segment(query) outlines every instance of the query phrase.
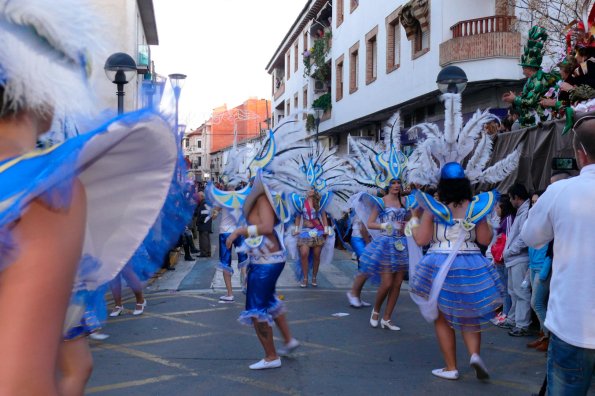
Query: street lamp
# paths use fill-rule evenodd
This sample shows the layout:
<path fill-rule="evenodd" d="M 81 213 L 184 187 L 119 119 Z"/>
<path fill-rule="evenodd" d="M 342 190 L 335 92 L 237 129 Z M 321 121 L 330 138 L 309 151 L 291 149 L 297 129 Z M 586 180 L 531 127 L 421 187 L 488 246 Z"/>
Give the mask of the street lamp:
<path fill-rule="evenodd" d="M 133 58 L 129 54 L 118 52 L 109 56 L 105 63 L 104 68 L 107 78 L 115 84 L 117 85 L 118 109 L 118 114 L 122 114 L 124 109 L 124 85 L 131 81 L 137 73 L 137 67 Z"/>
<path fill-rule="evenodd" d="M 320 120 L 324 112 L 324 109 L 319 107 L 314 107 L 313 109 L 315 114 L 314 117 L 315 117 L 316 135 L 316 142 L 317 154 L 319 151 L 319 139 L 318 135 L 319 131 Z"/>
<path fill-rule="evenodd" d="M 462 93 L 466 87 L 468 79 L 464 71 L 460 68 L 456 66 L 447 66 L 440 71 L 437 78 L 436 82 L 439 90 L 443 93 Z"/>
<path fill-rule="evenodd" d="M 176 108 L 175 113 L 175 129 L 176 133 L 179 133 L 179 125 L 178 120 L 179 112 L 178 107 L 180 94 L 185 80 L 187 76 L 185 74 L 176 73 L 168 75 L 174 92 Z"/>

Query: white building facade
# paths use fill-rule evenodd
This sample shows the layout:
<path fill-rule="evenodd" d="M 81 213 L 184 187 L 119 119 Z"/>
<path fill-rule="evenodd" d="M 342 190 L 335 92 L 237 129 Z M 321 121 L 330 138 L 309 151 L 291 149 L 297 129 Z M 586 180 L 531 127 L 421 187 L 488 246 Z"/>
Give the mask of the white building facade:
<path fill-rule="evenodd" d="M 183 147 L 184 157 L 188 159 L 189 168 L 188 170 L 196 182 L 204 182 L 211 179 L 211 160 L 210 149 L 211 145 L 210 141 L 211 135 L 211 121 L 209 120 L 196 129 L 187 133 L 186 134 L 183 140 Z"/>
<path fill-rule="evenodd" d="M 444 66 L 453 65 L 461 67 L 467 75 L 469 81 L 464 96 L 464 113 L 479 108 L 495 108 L 501 116 L 507 106 L 499 100 L 504 91 L 519 89 L 522 72 L 518 62 L 522 47 L 513 8 L 507 0 L 397 0 L 375 1 L 335 0 L 331 2 L 309 0 L 269 62 L 267 69 L 272 79 L 273 103 L 273 123 L 278 124 L 285 116 L 302 117 L 300 111 L 311 111 L 313 104 L 324 104 L 326 110 L 319 124 L 319 134 L 324 145 L 341 145 L 341 151 L 347 151 L 347 134 L 376 138 L 383 122 L 396 110 L 401 110 L 401 122 L 405 130 L 418 122 L 439 120 L 443 117 L 435 77 Z M 305 73 L 304 51 L 317 48 L 316 39 L 326 40 L 330 48 L 324 59 L 325 74 Z M 317 54 L 309 53 L 311 63 Z M 321 68 L 315 64 L 309 71 Z"/>

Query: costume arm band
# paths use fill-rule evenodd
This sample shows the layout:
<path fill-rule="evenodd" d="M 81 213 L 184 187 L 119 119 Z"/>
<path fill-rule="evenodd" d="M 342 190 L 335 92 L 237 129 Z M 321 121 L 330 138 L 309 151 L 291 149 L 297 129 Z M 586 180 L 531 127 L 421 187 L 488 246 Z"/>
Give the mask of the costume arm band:
<path fill-rule="evenodd" d="M 248 237 L 253 238 L 259 236 L 257 226 L 255 225 L 251 225 L 247 227 L 247 231 Z"/>

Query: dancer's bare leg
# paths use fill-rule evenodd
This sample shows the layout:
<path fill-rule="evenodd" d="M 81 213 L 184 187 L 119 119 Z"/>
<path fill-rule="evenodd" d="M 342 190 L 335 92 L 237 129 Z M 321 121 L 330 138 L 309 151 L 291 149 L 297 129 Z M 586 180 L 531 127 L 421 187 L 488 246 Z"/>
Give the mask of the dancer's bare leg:
<path fill-rule="evenodd" d="M 361 293 L 365 283 L 368 278 L 368 276 L 364 274 L 360 273 L 359 272 L 356 276 L 352 285 L 351 292 L 352 296 L 359 298 L 361 298 Z"/>
<path fill-rule="evenodd" d="M 303 279 L 302 283 L 307 284 L 308 277 L 309 271 L 308 258 L 309 260 L 310 247 L 303 245 L 299 247 L 300 255 L 300 262 L 303 274 Z"/>
<path fill-rule="evenodd" d="M 126 281 L 128 286 L 131 288 L 135 296 L 137 305 L 140 305 L 144 303 L 143 286 L 140 280 L 134 272 L 133 269 L 128 266 L 122 270 L 122 275 Z"/>
<path fill-rule="evenodd" d="M 276 324 L 279 329 L 284 340 L 284 343 L 287 344 L 292 340 L 292 337 L 291 332 L 288 325 L 285 314 L 283 314 L 274 319 L 274 320 Z"/>
<path fill-rule="evenodd" d="M 472 332 L 462 331 L 463 339 L 467 349 L 470 356 L 474 354 L 474 353 L 478 354 L 480 353 L 481 337 L 481 332 Z"/>
<path fill-rule="evenodd" d="M 321 256 L 322 246 L 317 246 L 312 248 L 313 250 L 313 261 L 312 282 L 316 284 L 317 278 L 316 280 L 319 269 Z"/>
<path fill-rule="evenodd" d="M 377 291 L 376 297 L 374 305 L 374 311 L 379 313 L 381 309 L 382 305 L 388 294 L 393 282 L 393 273 L 381 273 L 381 283 Z M 379 319 L 376 317 L 372 317 L 372 319 Z"/>
<path fill-rule="evenodd" d="M 225 285 L 227 292 L 227 296 L 233 296 L 232 283 L 232 274 L 226 271 L 222 271 L 223 273 L 223 277 Z"/>
<path fill-rule="evenodd" d="M 434 322 L 436 333 L 441 351 L 446 364 L 446 371 L 457 370 L 456 361 L 456 348 L 455 333 L 441 313 L 439 313 L 438 319 Z"/>
<path fill-rule="evenodd" d="M 93 360 L 86 336 L 80 338 L 70 341 L 64 341 L 61 346 L 59 353 L 59 367 L 60 373 L 59 386 L 60 396 L 79 396 L 83 395 L 85 386 L 92 372 L 93 366 Z"/>
<path fill-rule="evenodd" d="M 266 322 L 260 322 L 255 318 L 253 318 L 253 324 L 258 338 L 265 352 L 265 361 L 272 361 L 278 359 L 275 348 L 273 338 L 273 331 L 271 326 Z"/>
<path fill-rule="evenodd" d="M 388 295 L 386 308 L 383 317 L 384 321 L 390 320 L 395 307 L 399 296 L 402 283 L 404 276 L 404 272 L 401 271 L 393 274 L 393 279 Z"/>

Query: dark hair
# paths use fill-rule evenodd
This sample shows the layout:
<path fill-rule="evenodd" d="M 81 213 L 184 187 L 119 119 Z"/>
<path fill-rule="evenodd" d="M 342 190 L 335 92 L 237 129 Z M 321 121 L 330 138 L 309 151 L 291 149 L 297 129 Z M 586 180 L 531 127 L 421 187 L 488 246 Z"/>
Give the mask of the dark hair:
<path fill-rule="evenodd" d="M 530 198 L 529 194 L 526 188 L 523 184 L 519 183 L 515 183 L 509 190 L 508 192 L 509 196 L 514 197 L 512 198 L 517 197 L 523 200 L 524 201 Z"/>
<path fill-rule="evenodd" d="M 563 61 L 559 62 L 557 66 L 558 66 L 560 70 L 565 72 L 570 75 L 572 74 L 574 70 L 578 67 L 578 64 L 575 57 L 572 55 L 568 55 Z"/>
<path fill-rule="evenodd" d="M 443 179 L 441 178 L 438 184 L 437 189 L 439 199 L 442 203 L 447 204 L 454 203 L 452 204 L 459 205 L 464 201 L 473 199 L 473 195 L 470 182 L 468 178 L 463 178 Z"/>
<path fill-rule="evenodd" d="M 511 203 L 508 197 L 506 196 L 500 196 L 498 203 L 499 206 L 501 211 L 501 218 L 503 219 L 507 217 L 508 216 L 515 216 L 516 214 L 516 210 Z"/>
<path fill-rule="evenodd" d="M 589 58 L 592 54 L 593 52 L 591 48 L 586 46 L 585 46 L 580 45 L 576 47 L 576 53 L 581 56 Z"/>
<path fill-rule="evenodd" d="M 586 155 L 591 159 L 595 158 L 595 116 L 584 116 L 575 122 L 573 129 L 574 133 L 573 146 L 575 150 L 584 149 Z"/>
<path fill-rule="evenodd" d="M 520 116 L 520 111 L 516 108 L 511 106 L 511 107 L 508 108 L 508 112 L 510 116 L 515 115 Z"/>

